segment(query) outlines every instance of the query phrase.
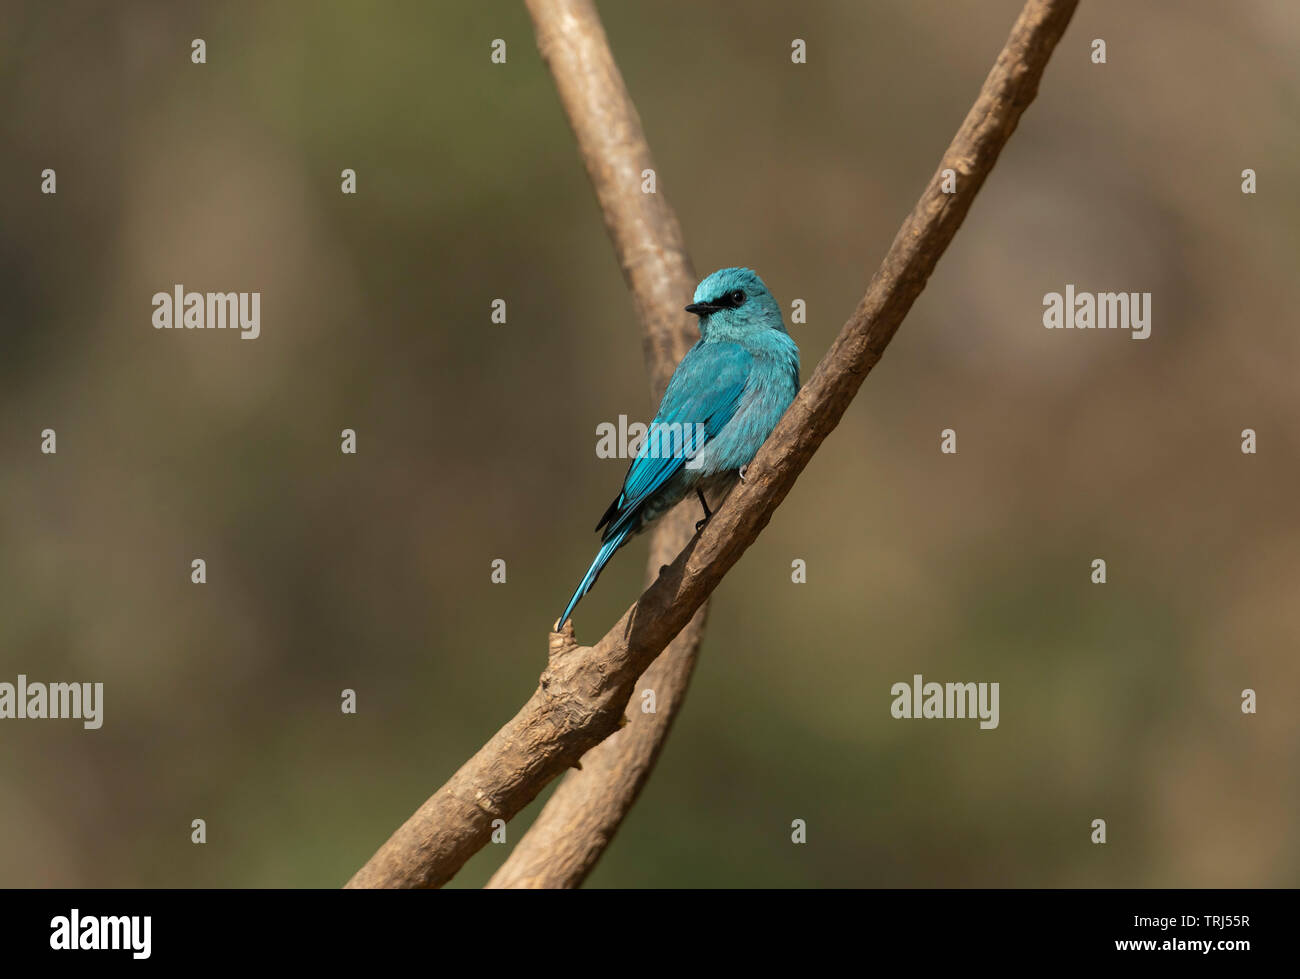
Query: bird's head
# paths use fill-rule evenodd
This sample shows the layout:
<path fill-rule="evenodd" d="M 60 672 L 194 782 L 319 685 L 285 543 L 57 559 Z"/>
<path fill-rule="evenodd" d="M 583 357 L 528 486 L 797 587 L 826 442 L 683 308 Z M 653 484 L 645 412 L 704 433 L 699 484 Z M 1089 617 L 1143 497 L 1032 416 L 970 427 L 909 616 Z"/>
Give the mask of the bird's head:
<path fill-rule="evenodd" d="M 771 329 L 786 332 L 780 308 L 757 273 L 747 268 L 727 268 L 714 272 L 703 279 L 697 287 L 691 304 L 685 307 L 686 311 L 699 315 L 701 333 L 707 337 L 740 337 Z"/>

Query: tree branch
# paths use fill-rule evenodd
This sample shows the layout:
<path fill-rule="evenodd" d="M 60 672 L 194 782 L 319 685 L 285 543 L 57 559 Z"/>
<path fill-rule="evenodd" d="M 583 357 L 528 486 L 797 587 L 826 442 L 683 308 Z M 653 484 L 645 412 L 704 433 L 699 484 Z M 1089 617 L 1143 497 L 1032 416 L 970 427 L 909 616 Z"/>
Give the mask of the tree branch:
<path fill-rule="evenodd" d="M 643 328 L 643 343 L 656 403 L 662 395 L 676 366 L 698 337 L 683 309 L 696 282 L 678 221 L 662 195 L 641 193 L 642 171 L 655 168 L 641 123 L 611 52 L 592 0 L 525 0 L 536 29 L 539 50 L 551 72 L 598 199 L 611 238 Z"/>
<path fill-rule="evenodd" d="M 699 336 L 693 317 L 683 311 L 684 299 L 692 293 L 696 280 L 676 218 L 663 193 L 642 193 L 642 170 L 655 168 L 645 135 L 591 0 L 527 0 L 540 51 L 553 76 L 642 325 L 645 354 L 654 400 L 658 402 L 677 363 Z M 638 680 L 635 689 L 655 691 L 655 713 L 631 712 L 629 724 L 584 755 L 581 770 L 571 770 L 487 886 L 492 887 L 572 887 L 580 884 L 611 840 L 648 779 L 683 700 L 697 659 L 707 614 L 706 603 Z M 652 535 L 646 584 L 691 541 L 697 512 L 692 500 L 658 523 Z"/>
<path fill-rule="evenodd" d="M 738 485 L 708 524 L 594 647 L 577 646 L 571 627 L 549 637 L 550 661 L 538 688 L 523 709 L 406 821 L 351 880 L 348 886 L 436 886 L 446 881 L 489 838 L 493 818 L 510 819 L 559 773 L 616 730 L 638 677 L 683 627 L 766 524 L 822 442 L 833 429 L 922 289 L 1037 89 L 1045 67 L 1077 4 L 1077 0 L 1028 0 L 973 105 L 920 198 L 904 222 L 856 310 L 747 471 L 747 481 Z M 950 167 L 957 175 L 957 193 L 941 192 L 942 171 Z"/>

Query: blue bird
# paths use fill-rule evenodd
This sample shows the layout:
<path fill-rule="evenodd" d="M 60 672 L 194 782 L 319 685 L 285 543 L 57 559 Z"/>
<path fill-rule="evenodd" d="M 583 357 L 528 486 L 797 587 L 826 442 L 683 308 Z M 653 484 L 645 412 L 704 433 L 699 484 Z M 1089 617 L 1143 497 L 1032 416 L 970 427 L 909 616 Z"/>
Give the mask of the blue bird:
<path fill-rule="evenodd" d="M 561 630 L 615 552 L 694 491 L 705 511 L 697 530 L 711 517 L 708 497 L 720 503 L 779 421 L 799 389 L 798 348 L 786 330 L 780 308 L 757 273 L 747 268 L 728 268 L 714 272 L 701 281 L 687 310 L 699 317 L 700 338 L 678 364 L 656 414 L 627 473 L 621 490 L 594 528 L 603 531 L 601 547 L 554 628 Z"/>

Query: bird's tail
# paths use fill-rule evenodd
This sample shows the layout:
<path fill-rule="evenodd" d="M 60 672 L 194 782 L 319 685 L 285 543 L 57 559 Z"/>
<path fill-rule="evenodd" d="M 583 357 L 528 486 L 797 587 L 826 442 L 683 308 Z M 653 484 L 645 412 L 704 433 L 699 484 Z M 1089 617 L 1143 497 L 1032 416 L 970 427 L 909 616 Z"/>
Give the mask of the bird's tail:
<path fill-rule="evenodd" d="M 602 570 L 616 551 L 625 541 L 631 529 L 625 527 L 603 544 L 591 565 L 569 601 L 556 627 L 556 631 L 562 629 L 579 601 L 590 591 Z"/>

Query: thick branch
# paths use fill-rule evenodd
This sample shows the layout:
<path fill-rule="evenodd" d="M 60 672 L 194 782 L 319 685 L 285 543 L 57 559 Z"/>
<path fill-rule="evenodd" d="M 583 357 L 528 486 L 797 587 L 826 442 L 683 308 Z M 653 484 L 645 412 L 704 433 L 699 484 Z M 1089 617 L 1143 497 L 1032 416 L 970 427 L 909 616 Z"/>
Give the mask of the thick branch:
<path fill-rule="evenodd" d="M 902 226 L 860 304 L 747 471 L 748 475 L 694 540 L 594 647 L 578 647 L 569 628 L 550 637 L 551 657 L 538 689 L 524 708 L 407 821 L 354 877 L 348 886 L 430 886 L 444 883 L 489 837 L 493 818 L 509 819 L 557 775 L 616 729 L 637 678 L 688 621 L 765 525 L 821 443 L 833 429 L 922 289 L 1037 89 L 1044 69 L 1077 4 L 1077 0 L 1029 0 L 971 109 L 920 198 Z M 956 171 L 957 193 L 941 192 L 942 169 Z"/>
<path fill-rule="evenodd" d="M 702 638 L 707 603 L 635 683 L 635 691 L 654 690 L 656 705 L 655 713 L 642 713 L 637 695 L 627 713 L 630 723 L 583 756 L 581 770 L 570 771 L 488 885 L 492 888 L 576 887 L 580 885 L 609 844 L 648 779 L 685 696 Z M 658 576 L 658 569 L 671 561 L 692 538 L 699 511 L 690 501 L 667 516 L 651 544 L 649 581 Z"/>
<path fill-rule="evenodd" d="M 641 171 L 654 168 L 648 144 L 591 0 L 528 0 L 540 50 L 551 71 L 641 321 L 647 367 L 655 400 L 660 398 L 674 368 L 699 334 L 693 318 L 682 309 L 696 282 L 677 220 L 663 193 L 643 194 Z M 706 603 L 639 679 L 635 689 L 655 691 L 656 713 L 631 712 L 629 724 L 584 755 L 581 770 L 571 770 L 489 883 L 489 887 L 570 887 L 579 885 L 608 845 L 648 778 L 684 698 L 697 658 L 707 615 Z M 691 501 L 660 522 L 652 535 L 646 584 L 691 541 L 697 513 Z"/>

